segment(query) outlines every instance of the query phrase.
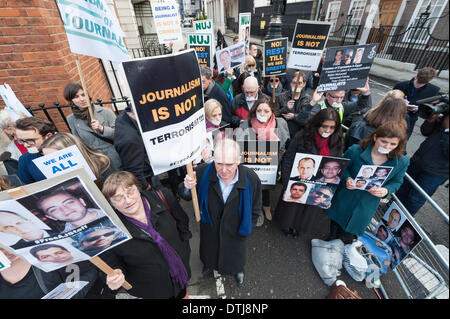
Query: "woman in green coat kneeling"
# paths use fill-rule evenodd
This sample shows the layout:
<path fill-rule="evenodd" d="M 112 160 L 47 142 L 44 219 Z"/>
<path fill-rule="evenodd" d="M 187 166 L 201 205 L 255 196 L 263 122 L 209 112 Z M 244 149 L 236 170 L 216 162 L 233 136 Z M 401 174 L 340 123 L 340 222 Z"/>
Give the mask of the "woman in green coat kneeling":
<path fill-rule="evenodd" d="M 346 182 L 340 184 L 333 198 L 331 207 L 326 212 L 327 216 L 331 219 L 329 240 L 339 238 L 346 244 L 351 243 L 355 237 L 363 234 L 369 224 L 379 205 L 381 198 L 385 198 L 399 189 L 401 185 L 409 163 L 409 159 L 403 155 L 407 139 L 406 130 L 406 122 L 389 121 L 379 127 L 359 143 L 352 146 L 345 152 L 344 157 L 350 159 L 343 178 Z M 369 191 L 357 189 L 353 184 L 362 165 L 389 166 L 393 168 L 381 187 L 373 187 Z"/>

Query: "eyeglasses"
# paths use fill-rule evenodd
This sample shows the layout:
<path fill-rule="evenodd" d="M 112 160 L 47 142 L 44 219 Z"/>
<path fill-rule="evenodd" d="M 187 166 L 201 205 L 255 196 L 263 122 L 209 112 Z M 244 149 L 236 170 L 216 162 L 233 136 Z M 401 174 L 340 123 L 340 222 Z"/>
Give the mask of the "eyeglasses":
<path fill-rule="evenodd" d="M 281 81 L 279 79 L 275 79 L 274 81 L 274 79 L 270 79 L 269 82 L 272 83 L 274 82 L 277 83 Z"/>
<path fill-rule="evenodd" d="M 255 67 L 255 64 L 247 64 L 248 67 Z"/>
<path fill-rule="evenodd" d="M 343 100 L 344 98 L 344 96 L 335 96 L 331 94 L 329 94 L 330 97 L 334 99 Z"/>
<path fill-rule="evenodd" d="M 326 199 L 329 199 L 331 196 L 320 191 L 316 191 L 317 197 L 322 197 Z"/>
<path fill-rule="evenodd" d="M 102 237 L 106 237 L 113 236 L 115 233 L 115 231 L 110 231 L 112 232 L 108 232 L 100 235 L 95 236 L 85 239 L 85 241 L 90 242 L 96 241 L 97 240 Z"/>
<path fill-rule="evenodd" d="M 35 145 L 38 140 L 42 138 L 43 137 L 37 137 L 39 138 L 31 139 L 19 139 L 15 140 L 18 141 L 16 142 L 22 145 L 26 144 L 31 145 Z"/>
<path fill-rule="evenodd" d="M 120 204 L 124 202 L 125 201 L 125 197 L 130 198 L 133 196 L 136 190 L 136 188 L 134 185 L 125 190 L 125 194 L 122 194 L 114 196 L 110 198 L 111 202 L 113 202 L 117 204 Z"/>
<path fill-rule="evenodd" d="M 322 125 L 321 124 L 321 128 L 325 129 L 326 131 L 326 129 L 335 130 L 336 126 Z"/>

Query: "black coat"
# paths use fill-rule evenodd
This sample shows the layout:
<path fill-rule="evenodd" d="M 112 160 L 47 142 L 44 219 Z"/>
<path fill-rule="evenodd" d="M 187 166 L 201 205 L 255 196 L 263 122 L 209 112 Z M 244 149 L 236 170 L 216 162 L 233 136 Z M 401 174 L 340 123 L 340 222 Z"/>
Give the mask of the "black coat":
<path fill-rule="evenodd" d="M 228 275 L 232 275 L 243 271 L 246 259 L 246 237 L 237 233 L 241 222 L 238 214 L 239 200 L 239 189 L 243 189 L 247 188 L 246 176 L 247 176 L 253 190 L 252 209 L 252 224 L 256 225 L 257 218 L 262 214 L 262 200 L 261 183 L 258 176 L 251 170 L 244 166 L 239 165 L 239 178 L 228 198 L 226 204 L 224 204 L 216 169 L 213 164 L 209 178 L 210 184 L 208 195 L 208 208 L 212 223 L 212 225 L 202 222 L 200 224 L 200 258 L 203 263 L 205 268 L 216 269 L 221 274 Z M 204 164 L 197 167 L 196 173 L 198 184 L 199 184 L 207 164 Z"/>
<path fill-rule="evenodd" d="M 146 179 L 154 175 L 151 167 L 139 129 L 137 121 L 133 120 L 125 111 L 116 118 L 114 136 L 114 146 L 120 157 L 122 164 L 122 170 L 133 173 L 142 185 L 143 189 L 147 188 L 149 184 Z"/>
<path fill-rule="evenodd" d="M 129 292 L 133 296 L 149 299 L 164 299 L 177 297 L 181 291 L 180 287 L 172 282 L 168 264 L 157 245 L 145 231 L 136 226 L 118 212 L 119 217 L 130 233 L 133 238 L 117 246 L 101 255 L 112 268 L 122 268 L 125 278 L 133 287 Z M 163 193 L 171 209 L 170 213 L 164 204 L 155 192 L 141 192 L 149 200 L 151 212 L 151 222 L 155 229 L 169 244 L 178 254 L 182 260 L 190 278 L 190 269 L 189 262 L 190 252 L 189 239 L 191 235 L 188 228 L 189 218 L 179 204 L 168 190 L 163 189 Z"/>
<path fill-rule="evenodd" d="M 290 143 L 288 148 L 285 153 L 282 161 L 281 172 L 283 187 L 276 209 L 275 208 L 274 221 L 283 229 L 287 229 L 292 228 L 296 230 L 300 233 L 309 233 L 313 226 L 317 216 L 322 213 L 321 207 L 289 202 L 282 201 L 283 195 L 286 190 L 294 161 L 295 159 L 296 153 L 319 154 L 319 151 L 315 143 L 305 143 L 306 139 L 304 136 L 305 131 L 303 130 L 297 133 Z M 341 157 L 343 152 L 344 142 L 340 143 L 340 144 L 330 148 L 330 156 L 337 157 Z"/>

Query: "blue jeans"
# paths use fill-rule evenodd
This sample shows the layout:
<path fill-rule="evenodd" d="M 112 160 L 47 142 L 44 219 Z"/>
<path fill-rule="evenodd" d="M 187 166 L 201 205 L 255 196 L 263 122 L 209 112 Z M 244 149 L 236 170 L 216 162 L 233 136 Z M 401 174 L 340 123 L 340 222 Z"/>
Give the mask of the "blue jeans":
<path fill-rule="evenodd" d="M 415 215 L 419 209 L 423 206 L 426 201 L 425 197 L 420 193 L 405 179 L 403 184 L 399 190 L 396 193 L 397 196 L 408 211 L 411 215 Z M 443 184 L 447 179 L 447 178 L 431 175 L 423 171 L 423 170 L 412 164 L 408 169 L 408 173 L 421 188 L 431 197 L 439 186 Z"/>

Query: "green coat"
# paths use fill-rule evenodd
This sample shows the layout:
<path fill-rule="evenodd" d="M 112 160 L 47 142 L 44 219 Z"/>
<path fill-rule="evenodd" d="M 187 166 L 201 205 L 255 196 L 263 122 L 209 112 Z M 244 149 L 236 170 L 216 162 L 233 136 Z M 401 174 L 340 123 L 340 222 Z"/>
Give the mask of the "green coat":
<path fill-rule="evenodd" d="M 350 159 L 349 163 L 344 174 L 342 181 L 338 187 L 333 198 L 331 207 L 324 211 L 328 216 L 342 227 L 345 231 L 359 236 L 363 234 L 369 224 L 379 205 L 381 198 L 371 195 L 368 191 L 360 190 L 348 190 L 346 187 L 346 181 L 348 177 L 355 179 L 362 165 L 374 165 L 372 161 L 371 154 L 373 144 L 364 150 L 356 143 L 346 151 L 343 157 Z M 403 156 L 399 159 L 396 157 L 392 160 L 385 162 L 380 166 L 389 166 L 394 167 L 390 174 L 383 185 L 388 191 L 387 197 L 399 189 L 403 181 L 404 176 L 409 165 L 409 158 Z"/>

